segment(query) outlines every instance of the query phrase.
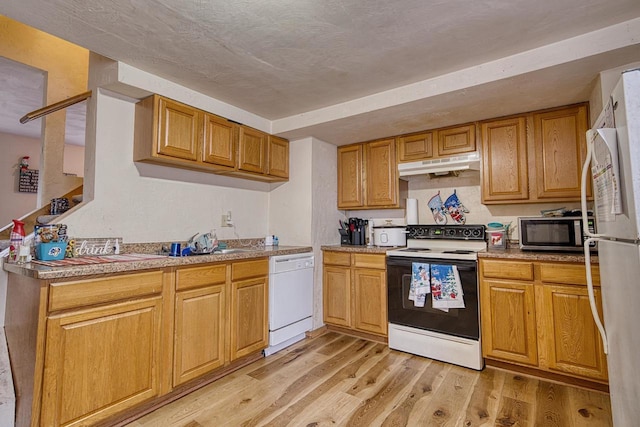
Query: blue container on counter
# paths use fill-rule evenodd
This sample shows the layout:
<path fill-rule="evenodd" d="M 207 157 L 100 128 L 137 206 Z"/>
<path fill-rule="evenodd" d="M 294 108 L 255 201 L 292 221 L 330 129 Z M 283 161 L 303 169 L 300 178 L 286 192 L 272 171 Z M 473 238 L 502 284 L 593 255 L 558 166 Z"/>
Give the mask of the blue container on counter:
<path fill-rule="evenodd" d="M 47 243 L 37 243 L 36 248 L 35 254 L 37 259 L 42 260 L 60 260 L 64 259 L 66 249 L 67 245 L 67 242 L 51 242 Z"/>

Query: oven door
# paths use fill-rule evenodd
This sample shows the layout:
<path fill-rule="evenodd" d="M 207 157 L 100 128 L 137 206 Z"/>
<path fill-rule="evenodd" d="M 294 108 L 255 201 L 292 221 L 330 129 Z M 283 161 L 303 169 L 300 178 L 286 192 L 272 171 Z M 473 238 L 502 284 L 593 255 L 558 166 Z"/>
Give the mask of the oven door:
<path fill-rule="evenodd" d="M 461 260 L 397 257 L 389 256 L 387 260 L 388 314 L 389 323 L 407 326 L 475 340 L 480 340 L 479 315 L 477 261 Z M 414 262 L 443 265 L 455 265 L 459 273 L 465 305 L 464 309 L 450 308 L 448 312 L 437 309 L 431 308 L 431 294 L 428 295 L 424 307 L 415 307 L 413 301 L 409 299 L 409 294 L 412 275 L 412 266 Z"/>

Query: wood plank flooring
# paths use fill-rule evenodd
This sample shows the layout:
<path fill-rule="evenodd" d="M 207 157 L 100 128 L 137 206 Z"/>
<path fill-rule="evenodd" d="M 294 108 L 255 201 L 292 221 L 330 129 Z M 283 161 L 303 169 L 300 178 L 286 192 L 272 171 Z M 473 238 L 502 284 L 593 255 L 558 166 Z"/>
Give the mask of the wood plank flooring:
<path fill-rule="evenodd" d="M 243 368 L 131 423 L 129 427 L 168 426 L 192 427 L 225 426 L 305 426 L 309 427 L 332 426 L 530 426 L 589 427 L 612 426 L 608 394 L 564 385 L 488 367 L 480 372 L 392 350 L 385 345 L 331 332 L 315 338 L 304 340 L 282 351 Z"/>

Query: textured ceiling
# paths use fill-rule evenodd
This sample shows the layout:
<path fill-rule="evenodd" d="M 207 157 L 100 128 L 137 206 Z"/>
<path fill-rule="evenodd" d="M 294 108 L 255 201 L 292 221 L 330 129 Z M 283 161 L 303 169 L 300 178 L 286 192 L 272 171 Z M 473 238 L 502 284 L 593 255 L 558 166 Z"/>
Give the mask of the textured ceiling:
<path fill-rule="evenodd" d="M 152 3 L 145 0 L 21 0 L 0 5 L 0 13 L 103 55 L 176 82 L 270 120 L 281 120 L 486 63 L 640 17 L 640 0 L 486 0 L 482 1 L 368 0 L 271 0 L 255 1 L 159 0 Z M 587 87 L 601 70 L 621 65 L 640 51 L 636 48 L 604 61 L 591 61 L 592 67 L 579 73 L 570 67 L 566 71 L 579 77 L 579 91 L 556 73 L 532 75 L 518 95 L 523 99 L 543 93 L 555 94 L 559 103 L 582 101 L 588 92 Z M 389 114 L 381 124 L 381 110 L 374 114 L 376 126 L 367 128 L 372 137 L 401 130 L 392 123 L 420 121 L 420 111 L 407 115 Z M 335 138 L 340 144 L 359 136 L 367 118 L 344 125 L 346 135 L 314 128 L 317 135 Z M 429 117 L 447 115 L 456 103 L 435 108 L 431 103 L 416 106 L 432 113 Z M 475 119 L 470 111 L 467 115 L 451 116 L 449 124 L 457 119 Z M 514 80 L 505 82 L 505 90 L 521 87 Z M 417 123 L 401 127 L 408 130 L 421 126 Z M 289 136 L 300 136 L 301 132 L 283 133 Z M 494 107 L 501 101 L 494 96 Z"/>

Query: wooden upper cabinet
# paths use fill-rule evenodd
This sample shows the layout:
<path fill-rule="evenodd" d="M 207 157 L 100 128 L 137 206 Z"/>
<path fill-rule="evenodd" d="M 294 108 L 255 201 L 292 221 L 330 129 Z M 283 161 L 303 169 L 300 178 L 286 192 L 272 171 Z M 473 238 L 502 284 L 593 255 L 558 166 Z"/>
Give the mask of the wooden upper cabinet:
<path fill-rule="evenodd" d="M 527 150 L 526 133 L 526 118 L 522 116 L 512 118 L 481 122 L 483 175 L 482 184 L 482 203 L 505 200 L 528 200 Z"/>
<path fill-rule="evenodd" d="M 580 185 L 582 165 L 586 156 L 587 104 L 582 104 L 534 112 L 512 117 L 481 122 L 483 163 L 482 178 L 482 202 L 488 204 L 561 202 L 580 200 Z M 587 197 L 591 198 L 592 190 L 588 182 Z"/>
<path fill-rule="evenodd" d="M 470 152 L 476 151 L 476 137 L 475 124 L 465 124 L 467 125 L 458 126 L 411 134 L 400 136 L 397 139 L 397 147 L 398 163 L 425 160 L 443 157 L 448 157 Z"/>
<path fill-rule="evenodd" d="M 266 155 L 268 134 L 245 126 L 240 126 L 239 131 L 239 147 L 238 151 L 239 155 L 238 169 L 244 171 L 266 174 Z"/>
<path fill-rule="evenodd" d="M 468 125 L 459 126 L 443 129 L 439 129 L 437 133 L 438 137 L 438 146 L 437 155 L 440 157 L 449 156 L 476 151 L 476 147 L 475 124 L 466 124 Z"/>
<path fill-rule="evenodd" d="M 398 205 L 398 173 L 395 155 L 395 139 L 387 139 L 378 141 L 370 142 L 365 145 L 365 165 L 366 187 L 366 205 L 369 207 L 381 207 Z"/>
<path fill-rule="evenodd" d="M 363 175 L 363 153 L 364 149 L 362 144 L 357 144 L 343 147 L 338 147 L 338 159 L 337 163 L 338 173 L 338 209 L 344 209 L 356 208 L 364 206 Z"/>
<path fill-rule="evenodd" d="M 289 166 L 289 150 L 288 141 L 236 123 L 215 115 L 158 95 L 153 95 L 137 102 L 135 112 L 134 149 L 134 161 L 145 162 L 220 174 L 226 174 L 261 181 L 271 182 L 288 180 Z"/>
<path fill-rule="evenodd" d="M 289 179 L 289 141 L 285 139 L 270 135 L 268 139 L 268 167 L 267 174 L 271 176 L 280 177 L 285 179 Z"/>
<path fill-rule="evenodd" d="M 581 172 L 586 153 L 587 109 L 586 105 L 580 105 L 533 114 L 533 127 L 534 131 L 532 148 L 534 152 L 534 167 L 532 171 L 535 177 L 535 181 L 532 186 L 536 190 L 532 197 L 541 201 L 551 199 L 555 200 L 580 199 Z"/>
<path fill-rule="evenodd" d="M 395 139 L 387 139 L 370 142 L 338 147 L 338 209 L 374 209 L 399 207 L 399 182 L 395 152 L 396 148 Z"/>
<path fill-rule="evenodd" d="M 401 136 L 397 138 L 397 150 L 398 162 L 403 162 L 418 161 L 432 158 L 434 155 L 434 137 L 435 131 L 427 132 Z"/>
<path fill-rule="evenodd" d="M 202 156 L 202 162 L 209 163 L 234 168 L 236 164 L 236 147 L 238 136 L 238 125 L 235 124 L 225 119 L 205 112 L 204 117 L 204 134 Z"/>
<path fill-rule="evenodd" d="M 158 118 L 157 122 L 158 134 L 156 150 L 158 154 L 188 160 L 197 160 L 200 135 L 201 113 L 196 109 L 187 105 L 171 100 L 165 98 L 154 96 L 153 98 L 158 104 L 157 110 Z"/>

